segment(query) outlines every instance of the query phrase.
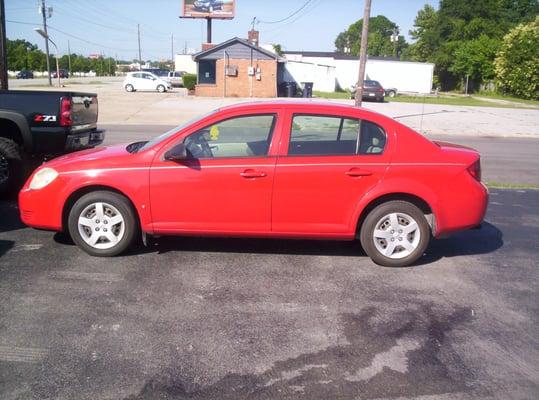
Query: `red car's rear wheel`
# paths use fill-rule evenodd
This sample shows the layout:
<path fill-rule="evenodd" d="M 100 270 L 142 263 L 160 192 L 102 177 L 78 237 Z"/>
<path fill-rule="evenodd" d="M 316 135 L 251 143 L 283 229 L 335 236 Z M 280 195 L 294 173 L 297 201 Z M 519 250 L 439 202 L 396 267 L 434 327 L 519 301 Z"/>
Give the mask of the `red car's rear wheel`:
<path fill-rule="evenodd" d="M 431 235 L 429 226 L 422 211 L 413 204 L 403 201 L 389 201 L 378 206 L 369 213 L 361 229 L 360 237 L 363 248 L 372 260 L 380 265 L 391 267 L 400 267 L 410 265 L 422 256 L 428 245 Z"/>

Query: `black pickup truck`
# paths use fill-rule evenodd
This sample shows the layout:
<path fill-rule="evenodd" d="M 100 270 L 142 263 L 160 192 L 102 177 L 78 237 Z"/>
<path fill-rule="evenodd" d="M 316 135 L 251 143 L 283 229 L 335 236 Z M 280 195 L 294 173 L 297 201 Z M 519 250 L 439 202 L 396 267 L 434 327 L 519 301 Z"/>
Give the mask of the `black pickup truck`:
<path fill-rule="evenodd" d="M 104 132 L 97 129 L 98 108 L 97 95 L 93 93 L 85 93 L 65 91 L 50 91 L 0 90 L 0 194 L 8 192 L 18 185 L 31 166 L 51 157 L 81 149 L 96 146 L 104 141 Z"/>

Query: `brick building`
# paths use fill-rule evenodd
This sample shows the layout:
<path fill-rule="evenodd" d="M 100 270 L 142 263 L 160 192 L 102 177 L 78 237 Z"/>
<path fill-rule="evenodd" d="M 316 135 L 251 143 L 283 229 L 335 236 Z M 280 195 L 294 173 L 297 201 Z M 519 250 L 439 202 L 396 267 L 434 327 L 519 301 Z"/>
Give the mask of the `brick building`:
<path fill-rule="evenodd" d="M 197 84 L 195 90 L 196 96 L 223 97 L 277 97 L 278 64 L 283 61 L 279 56 L 258 46 L 256 41 L 251 42 L 237 37 L 220 44 L 207 48 L 193 56 L 193 60 L 197 63 Z"/>

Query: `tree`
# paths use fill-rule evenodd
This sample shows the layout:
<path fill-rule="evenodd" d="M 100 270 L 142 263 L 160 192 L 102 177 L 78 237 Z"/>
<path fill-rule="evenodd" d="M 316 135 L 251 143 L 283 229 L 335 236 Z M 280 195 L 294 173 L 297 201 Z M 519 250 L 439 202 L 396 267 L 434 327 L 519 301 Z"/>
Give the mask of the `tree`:
<path fill-rule="evenodd" d="M 439 79 L 443 89 L 454 89 L 462 79 L 462 75 L 468 74 L 474 76 L 477 84 L 493 78 L 493 64 L 496 51 L 501 44 L 503 36 L 518 23 L 530 21 L 539 13 L 539 1 L 532 0 L 440 0 L 439 10 L 436 11 L 428 5 L 419 11 L 410 34 L 415 41 L 406 52 L 405 56 L 412 60 L 433 62 L 435 66 L 435 73 Z"/>
<path fill-rule="evenodd" d="M 526 24 L 520 24 L 509 32 L 504 38 L 499 52 L 495 62 L 495 71 L 498 82 L 502 88 L 519 97 L 534 99 L 539 99 L 539 16 L 536 17 L 534 21 Z"/>
<path fill-rule="evenodd" d="M 273 49 L 275 53 L 279 56 L 283 56 L 283 52 L 281 44 L 272 44 Z"/>
<path fill-rule="evenodd" d="M 418 13 L 414 21 L 414 29 L 410 30 L 409 33 L 411 37 L 415 42 L 408 48 L 409 59 L 416 61 L 433 61 L 433 57 L 439 45 L 439 35 L 437 31 L 438 18 L 436 10 L 430 5 L 426 4 Z"/>
<path fill-rule="evenodd" d="M 494 70 L 494 61 L 497 52 L 500 46 L 500 40 L 491 38 L 486 35 L 481 35 L 479 38 L 461 42 L 455 50 L 452 64 L 449 68 L 450 71 L 462 76 L 468 76 L 473 80 L 479 82 L 486 82 L 491 80 L 495 77 Z"/>
<path fill-rule="evenodd" d="M 384 16 L 380 15 L 369 19 L 369 25 L 368 46 L 367 53 L 371 56 L 393 56 L 395 47 L 390 38 L 394 31 L 398 31 L 398 26 Z M 355 56 L 359 56 L 363 20 L 361 19 L 350 25 L 347 30 L 340 33 L 335 40 L 335 46 L 337 52 L 350 54 Z M 403 37 L 399 35 L 397 45 L 397 54 L 399 54 L 405 49 L 407 45 Z"/>

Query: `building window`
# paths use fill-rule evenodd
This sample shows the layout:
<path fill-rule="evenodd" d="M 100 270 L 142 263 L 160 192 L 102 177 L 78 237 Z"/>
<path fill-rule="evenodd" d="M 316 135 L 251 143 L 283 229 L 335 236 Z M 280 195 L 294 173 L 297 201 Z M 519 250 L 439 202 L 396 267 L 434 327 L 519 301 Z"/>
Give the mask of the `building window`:
<path fill-rule="evenodd" d="M 216 60 L 200 60 L 198 64 L 199 68 L 198 81 L 199 84 L 216 84 Z"/>

